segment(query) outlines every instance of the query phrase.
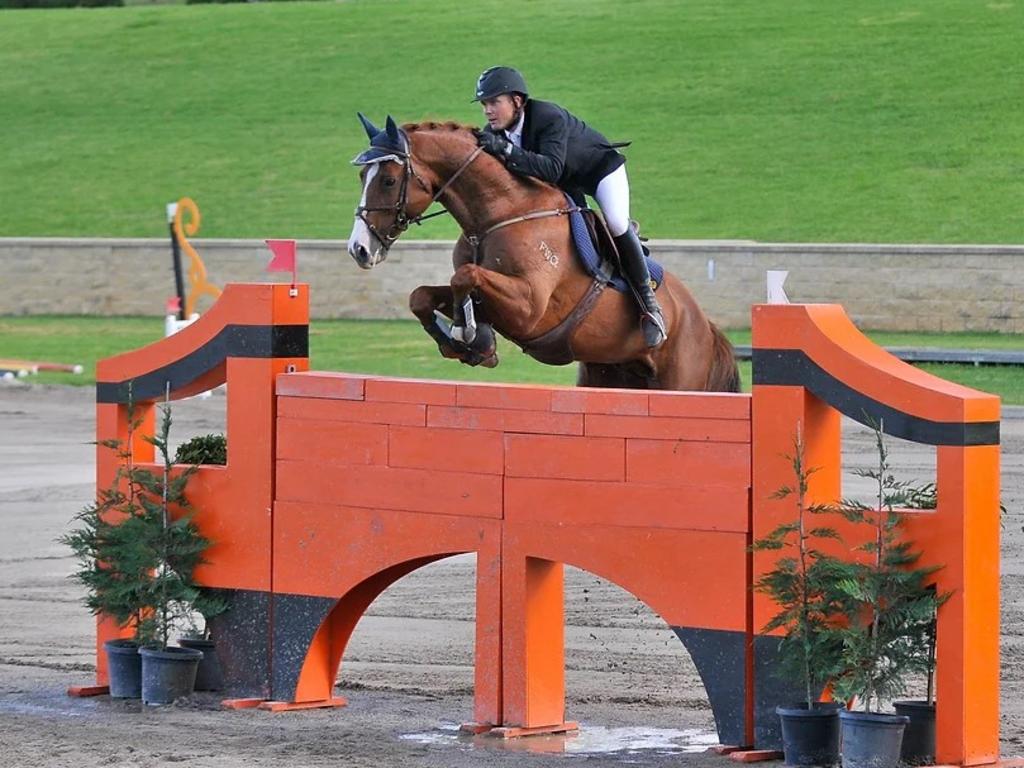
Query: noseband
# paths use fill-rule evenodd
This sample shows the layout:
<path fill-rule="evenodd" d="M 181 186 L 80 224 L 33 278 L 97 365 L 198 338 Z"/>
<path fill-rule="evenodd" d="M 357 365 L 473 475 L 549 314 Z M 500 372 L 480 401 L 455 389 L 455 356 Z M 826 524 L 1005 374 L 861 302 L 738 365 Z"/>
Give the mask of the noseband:
<path fill-rule="evenodd" d="M 355 216 L 363 221 L 368 229 L 386 249 L 390 248 L 399 237 L 413 224 L 419 224 L 428 219 L 448 213 L 446 209 L 427 215 L 409 216 L 407 212 L 409 179 L 413 177 L 428 194 L 432 189 L 413 168 L 411 149 L 408 151 L 389 149 L 389 157 L 401 162 L 403 170 L 398 199 L 395 204 L 383 206 L 358 206 L 355 210 Z M 473 162 L 483 152 L 483 147 L 477 147 L 460 166 L 456 171 L 433 195 L 425 210 L 435 203 L 448 188 Z M 366 212 L 391 211 L 395 214 L 395 220 L 387 232 L 381 232 L 366 218 Z M 410 147 L 408 138 L 403 131 L 402 136 L 406 147 Z M 376 162 L 383 162 L 389 158 L 385 157 Z"/>

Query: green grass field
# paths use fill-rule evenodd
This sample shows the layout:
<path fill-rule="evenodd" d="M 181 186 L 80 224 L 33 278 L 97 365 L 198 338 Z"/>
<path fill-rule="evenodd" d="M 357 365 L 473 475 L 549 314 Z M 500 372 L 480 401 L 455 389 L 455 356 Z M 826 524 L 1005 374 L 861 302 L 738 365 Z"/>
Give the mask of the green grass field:
<path fill-rule="evenodd" d="M 472 368 L 439 357 L 435 345 L 414 321 L 317 320 L 310 328 L 311 366 L 315 369 L 409 377 L 573 385 L 576 366 L 553 367 L 541 365 L 504 340 L 499 340 L 500 365 L 495 369 Z M 158 339 L 163 332 L 162 319 L 131 317 L 0 317 L 0 359 L 8 358 L 83 364 L 84 375 L 45 373 L 27 378 L 29 382 L 92 385 L 97 360 L 146 345 Z M 1000 395 L 1006 404 L 1024 404 L 1024 375 L 1019 368 L 1001 366 L 927 365 L 923 369 L 965 385 Z M 878 343 L 899 346 L 930 346 L 1001 349 L 1021 347 L 1021 338 L 997 334 L 946 334 L 868 333 Z M 750 331 L 730 331 L 730 339 L 736 344 L 750 344 Z M 750 363 L 741 361 L 740 369 L 745 389 L 749 391 Z"/>
<path fill-rule="evenodd" d="M 1024 2 L 965 0 L 822 2 L 818 0 L 644 0 L 420 1 L 350 0 L 345 2 L 143 6 L 88 10 L 9 11 L 0 13 L 0 102 L 3 106 L 0 200 L 0 236 L 164 236 L 163 204 L 188 194 L 203 208 L 202 237 L 347 237 L 358 192 L 356 172 L 346 163 L 366 141 L 354 116 L 361 109 L 380 122 L 387 111 L 403 122 L 432 117 L 479 123 L 479 112 L 469 101 L 476 75 L 499 61 L 523 67 L 536 95 L 561 102 L 615 139 L 628 139 L 634 213 L 654 238 L 752 238 L 763 241 L 1020 242 L 1024 237 L 1024 55 Z M 455 225 L 443 219 L 415 232 L 418 237 L 452 238 Z"/>

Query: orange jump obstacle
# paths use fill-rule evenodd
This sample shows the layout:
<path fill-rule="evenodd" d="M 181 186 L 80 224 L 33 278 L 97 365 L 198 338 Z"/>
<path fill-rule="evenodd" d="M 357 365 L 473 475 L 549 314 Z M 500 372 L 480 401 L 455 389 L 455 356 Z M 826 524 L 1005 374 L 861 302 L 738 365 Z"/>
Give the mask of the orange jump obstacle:
<path fill-rule="evenodd" d="M 810 479 L 812 501 L 834 500 L 840 492 L 840 415 L 882 423 L 887 434 L 937 447 L 938 508 L 908 515 L 909 532 L 927 563 L 943 566 L 935 575 L 939 590 L 953 592 L 937 618 L 937 762 L 978 766 L 999 760 L 999 399 L 926 375 L 863 338 L 837 305 L 761 305 L 753 307 L 753 391 L 752 395 L 582 389 L 408 380 L 308 371 L 308 287 L 232 284 L 201 320 L 169 338 L 98 364 L 97 439 L 126 439 L 128 386 L 146 421 L 136 433 L 135 460 L 151 462 L 153 450 L 140 436 L 153 429 L 153 403 L 192 395 L 227 382 L 228 464 L 201 468 L 189 486 L 202 533 L 215 542 L 197 576 L 203 584 L 223 590 L 234 606 L 213 628 L 230 695 L 303 707 L 336 704 L 332 689 L 350 636 L 364 611 L 393 582 L 425 564 L 461 553 L 476 553 L 475 727 L 516 734 L 564 729 L 563 564 L 579 567 L 623 587 L 656 611 L 684 642 L 703 680 L 722 743 L 773 749 L 781 743 L 775 704 L 801 698 L 772 675 L 776 638 L 760 633 L 775 607 L 750 585 L 773 564 L 774 552 L 750 553 L 750 544 L 793 513 L 771 493 L 793 480 L 788 454 L 800 425 L 809 464 L 825 468 Z M 97 682 L 107 680 L 102 642 L 117 635 L 118 629 L 102 619 L 97 632 Z M 116 475 L 116 456 L 97 450 L 97 486 L 108 487 Z"/>

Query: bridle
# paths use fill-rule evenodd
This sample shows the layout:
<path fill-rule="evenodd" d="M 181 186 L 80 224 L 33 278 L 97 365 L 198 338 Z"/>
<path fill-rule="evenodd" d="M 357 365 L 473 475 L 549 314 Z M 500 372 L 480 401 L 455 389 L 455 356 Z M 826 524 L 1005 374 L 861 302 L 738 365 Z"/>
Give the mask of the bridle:
<path fill-rule="evenodd" d="M 363 221 L 369 231 L 388 250 L 412 224 L 420 225 L 423 221 L 448 213 L 446 209 L 427 215 L 409 216 L 406 210 L 408 203 L 408 190 L 410 178 L 414 178 L 426 193 L 430 193 L 431 188 L 416 171 L 413 166 L 411 150 L 405 151 L 389 148 L 389 154 L 373 162 L 382 163 L 392 159 L 402 164 L 403 169 L 398 198 L 394 205 L 374 206 L 358 205 L 355 210 L 355 216 Z M 425 210 L 438 201 L 443 194 L 483 151 L 483 147 L 477 147 L 467 158 L 454 173 L 433 195 Z M 381 232 L 368 220 L 365 213 L 379 211 L 394 212 L 395 220 L 386 232 Z M 411 147 L 408 138 L 402 131 L 402 137 L 406 147 Z"/>
<path fill-rule="evenodd" d="M 411 148 L 407 151 L 389 147 L 386 155 L 371 162 L 380 163 L 392 160 L 402 163 L 403 170 L 398 199 L 393 205 L 377 206 L 356 206 L 355 216 L 363 221 L 369 231 L 388 250 L 412 224 L 420 225 L 423 221 L 448 213 L 446 209 L 427 215 L 409 216 L 407 211 L 409 179 L 413 177 L 428 194 L 430 187 L 413 168 Z M 484 239 L 493 232 L 513 224 L 543 218 L 566 215 L 581 210 L 577 205 L 572 207 L 535 211 L 498 222 L 489 227 L 481 235 L 463 233 L 472 249 L 472 262 L 480 264 L 480 247 Z M 483 150 L 482 146 L 476 148 L 463 162 L 455 172 L 433 195 L 425 210 L 440 199 L 443 194 L 475 160 Z M 395 220 L 387 232 L 380 232 L 366 217 L 365 213 L 378 211 L 394 212 Z M 401 134 L 405 147 L 411 147 L 408 138 L 402 130 Z"/>

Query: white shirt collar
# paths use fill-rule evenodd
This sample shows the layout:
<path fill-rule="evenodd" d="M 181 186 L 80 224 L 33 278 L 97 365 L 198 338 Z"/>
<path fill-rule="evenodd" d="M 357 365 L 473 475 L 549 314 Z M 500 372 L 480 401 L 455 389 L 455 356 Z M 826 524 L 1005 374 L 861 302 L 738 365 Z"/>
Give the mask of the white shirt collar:
<path fill-rule="evenodd" d="M 520 117 L 515 126 L 510 129 L 504 130 L 507 137 L 515 146 L 520 147 L 522 146 L 522 135 L 525 118 L 525 108 L 521 110 Z"/>

